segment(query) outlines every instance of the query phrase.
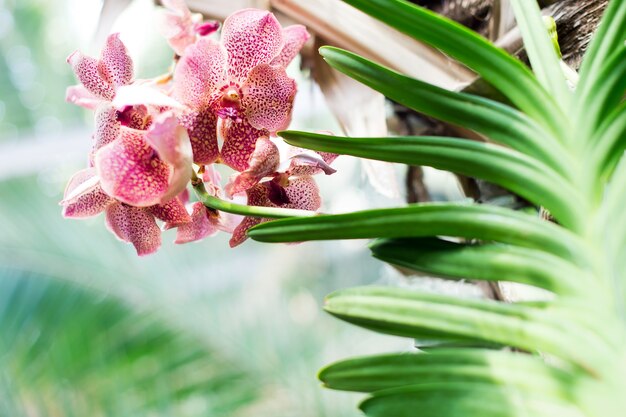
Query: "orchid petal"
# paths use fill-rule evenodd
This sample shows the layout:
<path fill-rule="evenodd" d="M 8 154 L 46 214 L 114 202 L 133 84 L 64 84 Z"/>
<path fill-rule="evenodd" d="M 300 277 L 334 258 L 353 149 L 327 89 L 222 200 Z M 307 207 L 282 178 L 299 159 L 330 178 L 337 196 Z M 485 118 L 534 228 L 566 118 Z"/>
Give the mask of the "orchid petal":
<path fill-rule="evenodd" d="M 133 78 L 133 62 L 129 55 L 125 46 L 119 37 L 119 33 L 115 33 L 108 36 L 106 43 L 101 53 L 100 64 L 101 72 L 105 79 L 115 87 L 126 85 L 131 83 Z"/>
<path fill-rule="evenodd" d="M 174 169 L 169 180 L 169 186 L 167 192 L 162 196 L 161 202 L 168 201 L 185 189 L 191 177 L 192 171 L 192 149 L 186 129 L 180 125 L 177 118 L 170 112 L 166 112 L 161 114 L 154 120 L 145 137 L 148 144 L 156 150 L 161 160 L 170 165 Z"/>
<path fill-rule="evenodd" d="M 160 19 L 159 26 L 160 31 L 177 55 L 182 55 L 187 47 L 195 42 L 196 37 L 192 29 L 193 19 L 192 15 L 184 0 L 162 0 L 162 4 L 169 10 L 164 11 L 159 15 Z"/>
<path fill-rule="evenodd" d="M 118 109 L 126 106 L 149 105 L 159 107 L 166 107 L 180 109 L 186 108 L 178 101 L 164 93 L 155 86 L 147 84 L 136 84 L 122 86 L 117 89 L 115 97 L 111 103 Z"/>
<path fill-rule="evenodd" d="M 222 41 L 228 53 L 228 75 L 238 82 L 243 82 L 253 68 L 260 64 L 269 64 L 280 52 L 283 47 L 283 37 L 281 25 L 271 12 L 254 9 L 245 9 L 232 14 L 225 20 L 222 31 Z"/>
<path fill-rule="evenodd" d="M 280 163 L 280 155 L 277 147 L 268 137 L 262 137 L 257 140 L 254 151 L 250 159 L 249 168 L 235 177 L 225 188 L 227 195 L 230 196 L 246 190 L 257 184 L 264 178 L 274 173 L 277 169 Z"/>
<path fill-rule="evenodd" d="M 113 99 L 115 92 L 112 85 L 106 81 L 100 71 L 99 65 L 99 61 L 91 57 L 87 57 L 78 51 L 76 51 L 67 58 L 67 61 L 71 66 L 76 76 L 86 89 L 96 97 L 105 100 L 109 101 Z"/>
<path fill-rule="evenodd" d="M 174 74 L 174 97 L 185 104 L 197 109 L 209 103 L 212 93 L 223 85 L 226 79 L 226 70 L 227 54 L 223 46 L 209 38 L 202 38 L 187 48 L 176 66 Z"/>
<path fill-rule="evenodd" d="M 199 23 L 194 26 L 194 30 L 198 35 L 203 36 L 208 36 L 214 33 L 218 30 L 220 26 L 219 22 L 215 21 L 208 21 L 200 23 Z"/>
<path fill-rule="evenodd" d="M 292 176 L 314 175 L 322 172 L 329 176 L 337 171 L 329 165 L 339 156 L 337 154 L 324 152 L 317 153 L 312 151 L 308 151 L 300 148 L 292 148 L 292 155 L 290 158 L 291 163 L 287 171 Z"/>
<path fill-rule="evenodd" d="M 284 208 L 288 208 L 305 210 L 316 211 L 321 207 L 321 199 L 318 186 L 312 177 L 308 176 L 303 176 L 288 180 L 289 184 L 285 189 L 289 202 Z"/>
<path fill-rule="evenodd" d="M 219 197 L 221 196 L 221 176 L 213 164 L 206 166 L 202 175 L 203 181 L 206 189 L 209 195 Z"/>
<path fill-rule="evenodd" d="M 245 119 L 238 123 L 228 119 L 220 122 L 220 131 L 221 135 L 224 139 L 224 143 L 222 147 L 221 154 L 223 162 L 232 168 L 240 172 L 248 169 L 250 159 L 254 151 L 258 137 L 269 136 L 269 131 L 264 129 L 257 129 L 251 126 L 249 122 Z"/>
<path fill-rule="evenodd" d="M 271 62 L 271 65 L 278 66 L 287 67 L 290 62 L 296 57 L 304 45 L 309 40 L 310 36 L 304 25 L 292 25 L 283 29 L 284 45 L 279 55 L 274 58 Z"/>
<path fill-rule="evenodd" d="M 262 218 L 245 217 L 241 222 L 235 229 L 229 242 L 229 247 L 233 248 L 240 245 L 248 239 L 247 234 L 247 230 L 263 222 Z"/>
<path fill-rule="evenodd" d="M 151 117 L 146 106 L 142 105 L 138 105 L 136 106 L 125 106 L 122 110 L 117 112 L 117 118 L 121 125 L 132 129 L 145 130 L 150 124 L 152 122 Z"/>
<path fill-rule="evenodd" d="M 94 216 L 105 210 L 106 207 L 116 201 L 104 193 L 100 187 L 98 178 L 93 168 L 89 168 L 77 172 L 69 181 L 64 194 L 64 198 L 60 203 L 63 207 L 63 216 L 67 218 L 81 218 Z"/>
<path fill-rule="evenodd" d="M 154 148 L 158 153 L 160 158 L 169 164 L 176 166 L 183 164 L 191 166 L 192 150 L 186 129 L 181 125 L 176 117 L 170 112 L 165 112 L 157 116 L 148 130 L 145 138 L 148 144 Z"/>
<path fill-rule="evenodd" d="M 165 230 L 185 224 L 190 223 L 192 220 L 183 203 L 177 196 L 166 203 L 152 206 L 147 208 L 146 210 L 159 219 L 166 222 Z"/>
<path fill-rule="evenodd" d="M 96 108 L 102 101 L 102 100 L 97 97 L 87 90 L 81 83 L 77 85 L 71 86 L 66 89 L 66 102 L 70 103 L 92 110 Z"/>
<path fill-rule="evenodd" d="M 154 216 L 144 208 L 134 207 L 123 204 L 112 204 L 106 208 L 106 226 L 121 240 L 133 244 L 139 256 L 150 254 L 155 252 L 161 246 L 161 232 L 156 223 Z"/>
<path fill-rule="evenodd" d="M 206 207 L 200 202 L 196 202 L 193 206 L 193 210 L 191 216 L 191 222 L 186 224 L 180 225 L 177 230 L 177 235 L 174 243 L 178 244 L 182 244 L 191 242 L 201 240 L 218 232 L 217 223 L 217 213 L 210 213 Z"/>
<path fill-rule="evenodd" d="M 296 92 L 296 82 L 288 76 L 283 67 L 275 67 L 264 64 L 256 67 L 251 71 L 248 78 L 242 88 L 242 106 L 245 110 L 248 120 L 252 126 L 259 129 L 263 128 L 273 132 L 283 127 L 288 119 L 293 107 L 293 102 Z"/>
<path fill-rule="evenodd" d="M 117 116 L 117 110 L 107 102 L 105 102 L 96 109 L 95 116 L 95 126 L 96 130 L 94 134 L 94 143 L 93 150 L 94 152 L 115 140 L 119 135 L 121 126 Z"/>
<path fill-rule="evenodd" d="M 217 135 L 217 116 L 213 113 L 209 107 L 204 107 L 198 111 L 182 115 L 180 119 L 181 124 L 187 129 L 193 153 L 193 162 L 199 165 L 207 165 L 213 163 L 218 159 L 219 153 Z"/>
<path fill-rule="evenodd" d="M 105 192 L 120 201 L 134 206 L 143 207 L 151 206 L 160 203 L 162 198 L 168 190 L 171 169 L 165 162 L 161 160 L 151 146 L 145 141 L 145 132 L 123 127 L 119 138 L 98 150 L 95 156 L 95 167 L 100 178 L 102 187 Z"/>

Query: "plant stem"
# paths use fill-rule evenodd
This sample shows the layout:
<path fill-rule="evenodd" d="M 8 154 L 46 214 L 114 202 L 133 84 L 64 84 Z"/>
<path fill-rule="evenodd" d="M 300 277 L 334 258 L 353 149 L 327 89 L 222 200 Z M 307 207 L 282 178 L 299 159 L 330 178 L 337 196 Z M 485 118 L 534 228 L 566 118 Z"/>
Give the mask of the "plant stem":
<path fill-rule="evenodd" d="M 305 217 L 311 217 L 319 214 L 313 211 L 256 206 L 250 206 L 238 204 L 223 200 L 208 193 L 203 182 L 193 170 L 191 181 L 192 186 L 199 201 L 209 208 L 229 213 L 253 217 L 270 218 Z"/>

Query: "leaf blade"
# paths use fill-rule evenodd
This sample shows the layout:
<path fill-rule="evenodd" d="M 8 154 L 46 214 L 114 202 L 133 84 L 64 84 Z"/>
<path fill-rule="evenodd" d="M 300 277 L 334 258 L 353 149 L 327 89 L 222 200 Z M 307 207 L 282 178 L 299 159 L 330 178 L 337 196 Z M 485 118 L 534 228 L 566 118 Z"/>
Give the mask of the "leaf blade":
<path fill-rule="evenodd" d="M 563 225 L 575 227 L 582 221 L 577 218 L 577 208 L 571 206 L 571 202 L 578 199 L 577 192 L 562 178 L 544 165 L 518 152 L 499 146 L 462 139 L 439 137 L 350 138 L 302 132 L 294 132 L 286 131 L 279 134 L 291 145 L 312 149 L 411 165 L 424 165 L 486 180 L 502 186 L 520 195 L 539 206 L 545 206 Z"/>
<path fill-rule="evenodd" d="M 365 84 L 389 98 L 417 111 L 450 123 L 474 130 L 487 136 L 493 140 L 535 157 L 563 173 L 568 171 L 562 159 L 563 153 L 557 140 L 526 116 L 508 106 L 491 100 L 468 94 L 449 91 L 400 74 L 350 52 L 331 47 L 324 47 L 319 50 L 326 61 L 336 69 Z"/>
<path fill-rule="evenodd" d="M 587 287 L 583 285 L 579 270 L 569 262 L 537 250 L 498 244 L 461 244 L 434 238 L 416 238 L 412 239 L 379 239 L 370 245 L 373 256 L 383 261 L 413 270 L 448 278 L 516 282 L 534 286 L 563 295 L 569 295 L 583 292 Z"/>
<path fill-rule="evenodd" d="M 307 219 L 287 219 L 264 223 L 249 230 L 248 235 L 254 240 L 271 243 L 316 240 L 390 238 L 442 236 L 451 236 L 501 242 L 526 247 L 540 249 L 581 265 L 592 265 L 585 248 L 577 236 L 560 227 L 530 215 L 498 207 L 481 205 L 431 203 L 410 206 L 402 208 L 369 210 L 337 215 L 322 215 Z"/>

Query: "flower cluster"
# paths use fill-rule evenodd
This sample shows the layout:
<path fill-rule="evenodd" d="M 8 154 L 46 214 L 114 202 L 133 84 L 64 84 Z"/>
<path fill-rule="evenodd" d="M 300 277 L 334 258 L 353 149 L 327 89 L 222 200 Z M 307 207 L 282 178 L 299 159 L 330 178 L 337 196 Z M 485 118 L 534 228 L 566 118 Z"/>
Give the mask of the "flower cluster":
<path fill-rule="evenodd" d="M 315 153 L 289 147 L 280 151 L 271 136 L 289 126 L 296 86 L 285 70 L 310 36 L 301 24 L 283 28 L 271 12 L 253 9 L 241 10 L 228 17 L 221 27 L 221 40 L 217 40 L 218 22 L 202 22 L 202 17 L 189 12 L 183 0 L 164 0 L 161 24 L 163 33 L 175 53 L 175 65 L 172 73 L 155 79 L 141 80 L 134 79 L 133 62 L 117 33 L 109 36 L 99 58 L 88 57 L 76 51 L 67 58 L 81 84 L 68 88 L 66 100 L 94 111 L 95 130 L 87 168 L 77 173 L 69 180 L 62 203 L 64 216 L 74 218 L 90 217 L 105 211 L 107 227 L 121 240 L 133 244 L 139 255 L 153 253 L 161 245 L 161 229 L 177 228 L 176 243 L 185 243 L 202 239 L 220 230 L 232 233 L 231 247 L 245 241 L 247 229 L 265 219 L 230 215 L 189 199 L 188 185 L 192 176 L 215 198 L 238 198 L 251 206 L 259 206 L 319 210 L 320 204 L 319 191 L 311 176 L 319 172 L 332 173 L 331 163 L 335 155 Z M 219 163 L 235 170 L 223 192 L 220 177 L 214 166 Z"/>

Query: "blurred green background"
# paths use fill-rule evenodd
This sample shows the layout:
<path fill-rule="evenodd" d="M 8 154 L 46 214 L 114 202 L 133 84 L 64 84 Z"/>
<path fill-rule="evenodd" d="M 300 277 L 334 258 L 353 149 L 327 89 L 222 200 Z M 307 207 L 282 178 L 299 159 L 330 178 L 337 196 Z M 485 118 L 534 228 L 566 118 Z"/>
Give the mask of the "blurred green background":
<path fill-rule="evenodd" d="M 79 221 L 62 219 L 59 204 L 66 180 L 84 165 L 91 138 L 91 114 L 64 102 L 65 87 L 76 82 L 64 58 L 76 48 L 97 56 L 102 36 L 97 33 L 101 4 L 100 0 L 0 0 L 0 417 L 43 416 L 357 416 L 354 396 L 324 390 L 315 379 L 316 371 L 326 363 L 349 356 L 408 346 L 406 341 L 380 336 L 342 324 L 321 312 L 324 295 L 338 288 L 393 279 L 393 274 L 368 256 L 364 242 L 339 242 L 296 245 L 261 245 L 250 241 L 236 249 L 229 249 L 226 234 L 195 244 L 174 246 L 174 231 L 164 232 L 164 245 L 156 255 L 138 259 L 132 247 L 121 243 L 105 229 L 102 217 Z M 166 70 L 171 54 L 155 27 L 151 0 L 134 0 L 110 29 L 120 31 L 137 65 L 138 78 L 154 76 Z M 337 161 L 338 174 L 320 181 L 326 201 L 325 210 L 338 212 L 380 203 L 353 160 L 343 157 Z M 295 65 L 289 70 L 300 82 L 293 127 L 309 129 L 337 129 L 318 91 Z"/>

